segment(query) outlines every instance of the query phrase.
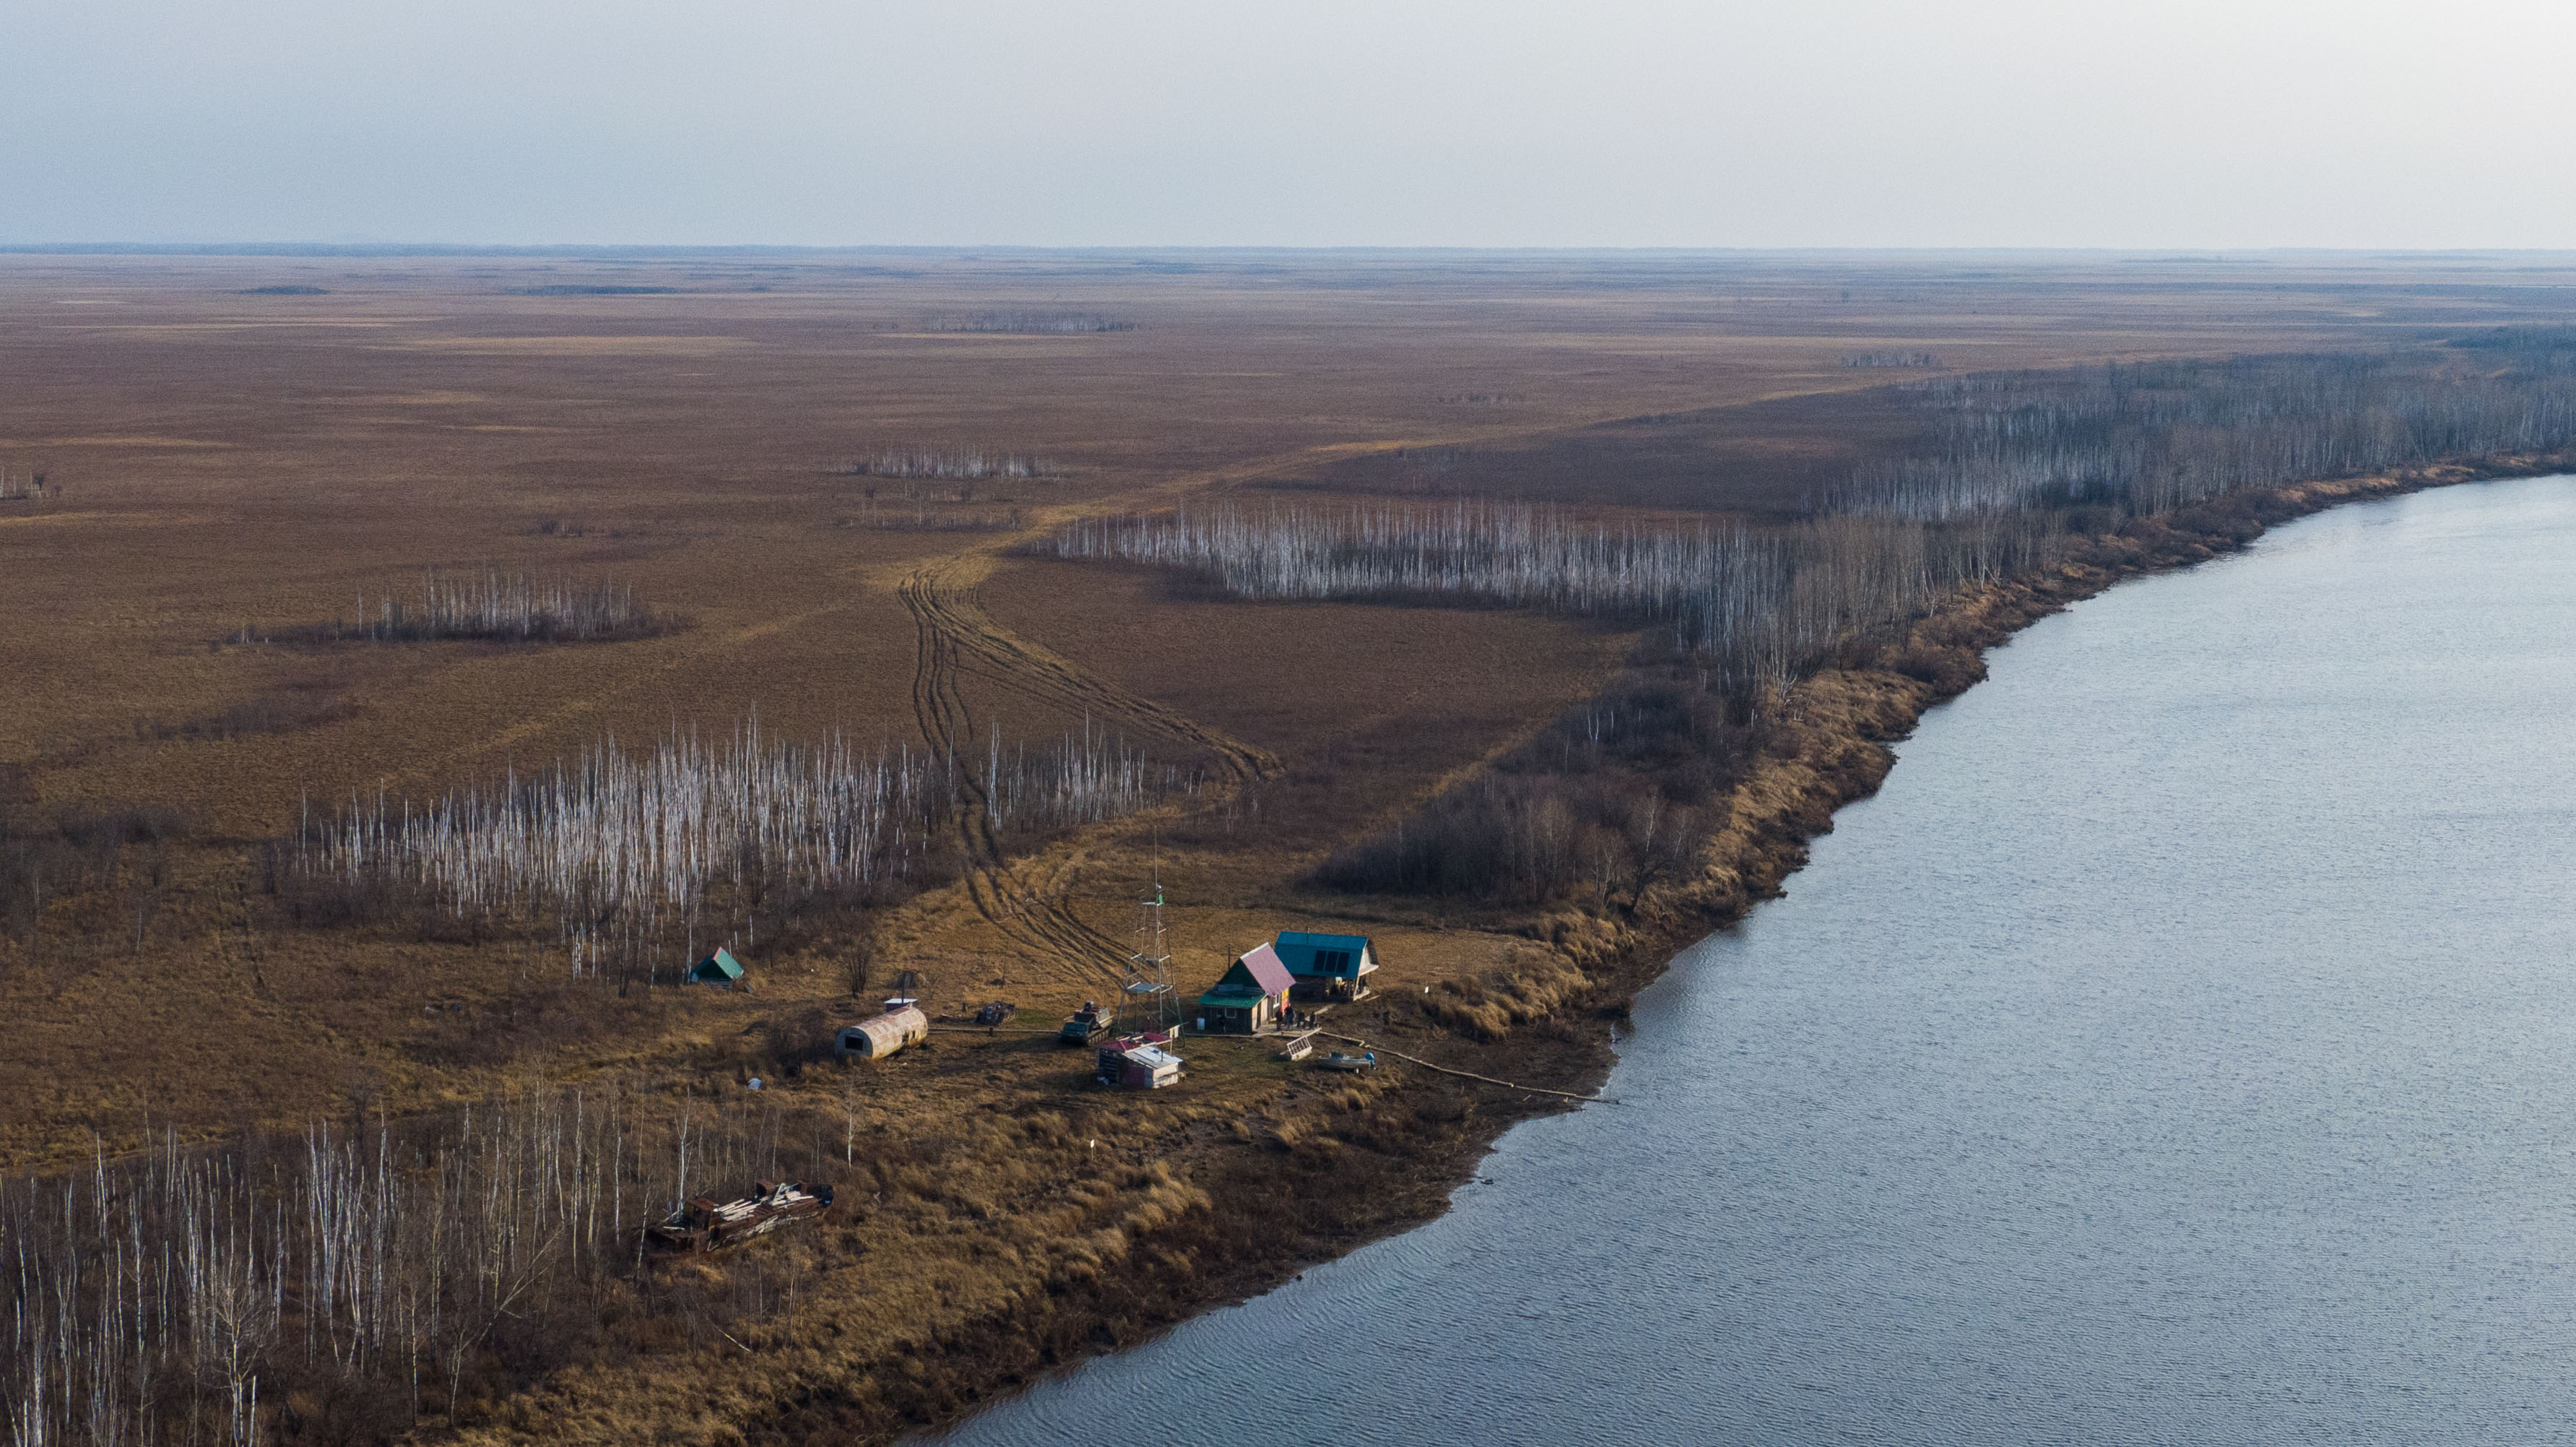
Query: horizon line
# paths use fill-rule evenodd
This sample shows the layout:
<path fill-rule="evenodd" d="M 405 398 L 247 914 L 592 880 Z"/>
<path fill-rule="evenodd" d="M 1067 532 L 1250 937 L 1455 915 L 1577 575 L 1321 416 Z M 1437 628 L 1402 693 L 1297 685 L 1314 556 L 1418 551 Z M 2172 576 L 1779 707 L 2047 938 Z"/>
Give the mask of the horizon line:
<path fill-rule="evenodd" d="M 2263 246 L 2239 247 L 2004 245 L 1617 246 L 1609 245 L 1508 246 L 1496 245 L 1095 244 L 723 243 L 481 243 L 410 241 L 209 241 L 203 242 L 49 241 L 0 243 L 0 255 L 274 257 L 573 257 L 897 255 L 970 259 L 986 255 L 1181 255 L 1428 256 L 1441 255 L 1683 257 L 1710 256 L 1922 256 L 2133 257 L 2184 263 L 2219 264 L 2243 260 L 2300 257 L 2371 258 L 2427 261 L 2549 257 L 2576 260 L 2576 248 L 2504 247 L 2389 247 Z"/>

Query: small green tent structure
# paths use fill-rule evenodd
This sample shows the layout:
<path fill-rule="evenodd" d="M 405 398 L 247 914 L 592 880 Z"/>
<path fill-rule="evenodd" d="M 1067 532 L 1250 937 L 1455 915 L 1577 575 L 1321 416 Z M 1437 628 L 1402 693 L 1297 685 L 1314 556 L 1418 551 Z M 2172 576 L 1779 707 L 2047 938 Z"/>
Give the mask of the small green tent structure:
<path fill-rule="evenodd" d="M 728 988 L 744 978 L 745 968 L 725 949 L 720 947 L 690 969 L 687 979 L 694 983 L 712 984 Z"/>

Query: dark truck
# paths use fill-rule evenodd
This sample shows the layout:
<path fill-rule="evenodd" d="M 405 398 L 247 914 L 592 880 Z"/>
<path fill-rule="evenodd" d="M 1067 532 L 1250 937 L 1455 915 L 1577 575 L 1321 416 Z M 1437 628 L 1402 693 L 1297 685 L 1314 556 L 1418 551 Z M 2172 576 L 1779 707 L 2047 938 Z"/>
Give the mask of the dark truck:
<path fill-rule="evenodd" d="M 1087 1046 L 1109 1031 L 1111 1024 L 1110 1014 L 1092 1001 L 1086 1001 L 1081 1009 L 1068 1018 L 1059 1032 L 1059 1044 L 1066 1046 Z"/>

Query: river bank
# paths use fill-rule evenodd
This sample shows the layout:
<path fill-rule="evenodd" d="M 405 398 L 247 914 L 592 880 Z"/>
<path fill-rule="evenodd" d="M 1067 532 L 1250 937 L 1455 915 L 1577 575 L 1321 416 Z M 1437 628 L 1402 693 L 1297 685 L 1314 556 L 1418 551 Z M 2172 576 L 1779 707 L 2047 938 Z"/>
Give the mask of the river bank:
<path fill-rule="evenodd" d="M 888 1190 L 917 1193 L 931 1222 L 907 1227 L 905 1268 L 935 1283 L 908 1318 L 891 1321 L 846 1309 L 741 1332 L 733 1351 L 683 1361 L 662 1357 L 643 1381 L 608 1363 L 522 1397 L 465 1434 L 495 1440 L 607 1440 L 635 1422 L 682 1423 L 687 1440 L 884 1440 L 945 1421 L 1074 1360 L 1130 1346 L 1195 1313 L 1268 1290 L 1311 1265 L 1438 1216 L 1505 1129 L 1565 1104 L 1448 1077 L 1414 1073 L 1262 1097 L 1249 1113 L 1166 1112 L 1132 1161 L 1110 1168 L 1079 1149 L 1045 1166 L 1098 1178 L 1099 1196 L 1064 1214 L 1062 1180 L 934 1190 L 887 1176 Z M 1673 950 L 1777 893 L 1841 806 L 1875 792 L 1922 713 L 1982 678 L 1984 652 L 2035 620 L 2133 576 L 2185 566 L 2240 549 L 2271 524 L 2335 505 L 2455 482 L 2560 470 L 2564 458 L 2533 458 L 2278 489 L 2083 542 L 2046 573 L 1973 591 L 1907 632 L 1799 685 L 1783 705 L 1770 748 L 1734 794 L 1730 818 L 1691 877 L 1648 890 L 1621 919 L 1570 911 L 1525 919 L 1519 928 L 1548 949 L 1505 973 L 1383 1003 L 1376 1029 L 1344 1027 L 1443 1063 L 1532 1086 L 1583 1091 L 1609 1072 L 1612 1036 L 1635 994 L 1665 971 Z M 995 1138 L 993 1150 L 1025 1152 L 1080 1143 Z"/>
<path fill-rule="evenodd" d="M 2140 581 L 2024 630 L 1977 690 L 1926 716 L 1881 789 L 1842 815 L 1785 896 L 1682 952 L 1638 1001 L 1607 1088 L 1627 1105 L 1532 1121 L 1500 1140 L 1442 1218 L 998 1406 L 946 1438 L 961 1447 L 1035 1447 L 1168 1391 L 1194 1435 L 1256 1447 L 1442 1439 L 1496 1443 L 2558 1441 L 2570 1407 L 2560 1364 L 2576 1340 L 2563 1297 L 2576 1178 L 2561 1126 L 2576 1101 L 2576 978 L 2566 970 L 2576 875 L 2571 576 L 2576 494 L 2561 475 L 2396 498 L 2298 521 L 2215 566 Z M 1253 1360 L 1305 1392 L 1236 1388 L 1226 1366 Z"/>

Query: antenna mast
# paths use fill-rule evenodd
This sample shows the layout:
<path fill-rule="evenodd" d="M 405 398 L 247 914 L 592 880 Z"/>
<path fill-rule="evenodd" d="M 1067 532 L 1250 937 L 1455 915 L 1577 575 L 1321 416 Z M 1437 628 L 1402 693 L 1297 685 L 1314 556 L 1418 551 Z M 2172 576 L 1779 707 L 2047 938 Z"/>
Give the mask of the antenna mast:
<path fill-rule="evenodd" d="M 1137 919 L 1138 948 L 1129 958 L 1121 1001 L 1121 1034 L 1177 1032 L 1180 1014 L 1165 937 L 1165 898 L 1156 861 L 1150 897 L 1139 900 Z"/>

